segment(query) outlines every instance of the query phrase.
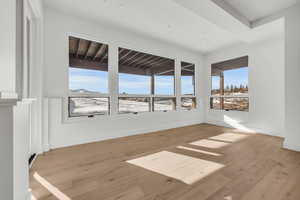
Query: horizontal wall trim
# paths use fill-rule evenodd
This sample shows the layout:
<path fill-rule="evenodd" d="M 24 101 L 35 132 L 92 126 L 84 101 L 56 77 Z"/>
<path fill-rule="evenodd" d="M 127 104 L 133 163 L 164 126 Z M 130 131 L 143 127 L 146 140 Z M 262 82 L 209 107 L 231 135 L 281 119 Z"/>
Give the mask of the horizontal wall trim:
<path fill-rule="evenodd" d="M 13 92 L 4 91 L 0 91 L 0 106 L 12 106 L 16 105 L 18 100 L 18 96 L 17 93 Z"/>
<path fill-rule="evenodd" d="M 18 94 L 16 92 L 10 91 L 0 91 L 0 99 L 17 99 L 18 98 Z"/>

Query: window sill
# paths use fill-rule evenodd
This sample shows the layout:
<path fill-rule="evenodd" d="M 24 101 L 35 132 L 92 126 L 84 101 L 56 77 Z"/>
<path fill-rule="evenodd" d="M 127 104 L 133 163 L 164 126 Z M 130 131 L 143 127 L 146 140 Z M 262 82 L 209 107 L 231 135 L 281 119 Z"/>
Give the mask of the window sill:
<path fill-rule="evenodd" d="M 209 111 L 211 112 L 215 112 L 228 113 L 228 112 L 235 113 L 233 112 L 242 113 L 249 113 L 249 111 L 245 111 L 233 110 L 227 110 L 213 109 L 210 108 Z"/>

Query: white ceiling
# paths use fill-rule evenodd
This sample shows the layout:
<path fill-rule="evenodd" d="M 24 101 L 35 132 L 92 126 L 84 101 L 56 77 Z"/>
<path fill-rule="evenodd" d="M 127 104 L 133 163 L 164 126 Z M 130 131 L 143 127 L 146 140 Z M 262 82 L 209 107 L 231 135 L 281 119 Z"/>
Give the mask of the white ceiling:
<path fill-rule="evenodd" d="M 250 21 L 255 21 L 269 16 L 280 11 L 289 7 L 299 2 L 300 2 L 300 0 L 222 0 L 224 1 L 237 10 L 243 15 Z"/>
<path fill-rule="evenodd" d="M 243 24 L 209 0 L 188 0 L 184 1 L 180 0 L 129 0 L 131 1 L 118 0 L 44 0 L 46 7 L 55 9 L 65 13 L 104 23 L 108 23 L 114 26 L 118 26 L 143 35 L 161 40 L 195 51 L 206 53 L 243 41 L 248 41 L 251 37 L 251 41 L 255 40 L 278 33 L 282 26 L 277 24 L 273 25 L 273 29 L 269 33 L 268 29 L 257 29 L 255 34 L 251 34 L 250 28 Z M 202 12 L 190 8 L 196 7 L 194 4 L 201 8 Z M 238 30 L 244 34 L 238 34 L 231 30 Z M 187 5 L 182 5 L 181 2 L 190 3 Z M 205 7 L 205 12 L 202 11 Z"/>

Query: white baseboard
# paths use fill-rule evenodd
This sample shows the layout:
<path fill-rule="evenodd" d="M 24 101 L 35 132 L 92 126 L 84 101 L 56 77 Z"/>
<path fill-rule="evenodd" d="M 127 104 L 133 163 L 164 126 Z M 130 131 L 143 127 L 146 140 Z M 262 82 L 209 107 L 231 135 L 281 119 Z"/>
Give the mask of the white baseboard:
<path fill-rule="evenodd" d="M 43 152 L 47 152 L 50 151 L 50 144 L 44 144 L 43 147 Z"/>
<path fill-rule="evenodd" d="M 255 127 L 250 125 L 245 125 L 242 123 L 240 124 L 246 126 L 247 129 L 252 130 L 248 132 L 252 133 L 251 132 L 255 133 L 259 133 L 267 135 L 279 137 L 283 137 L 282 135 L 277 132 L 275 132 L 271 130 L 264 130 L 260 128 Z M 229 128 L 236 128 L 232 126 L 231 125 L 226 123 L 223 121 L 211 120 L 207 120 L 205 123 L 211 124 L 219 126 L 221 126 Z"/>
<path fill-rule="evenodd" d="M 289 150 L 296 151 L 300 152 L 300 145 L 296 145 L 291 143 L 286 140 L 284 140 L 283 147 L 284 148 Z"/>

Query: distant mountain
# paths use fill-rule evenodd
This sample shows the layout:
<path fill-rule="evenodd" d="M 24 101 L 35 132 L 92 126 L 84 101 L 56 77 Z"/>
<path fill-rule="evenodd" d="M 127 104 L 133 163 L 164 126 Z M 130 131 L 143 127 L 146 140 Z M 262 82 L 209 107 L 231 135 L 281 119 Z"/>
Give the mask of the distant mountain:
<path fill-rule="evenodd" d="M 99 94 L 100 92 L 91 91 L 84 89 L 77 89 L 73 90 L 69 90 L 73 93 L 95 93 Z"/>

